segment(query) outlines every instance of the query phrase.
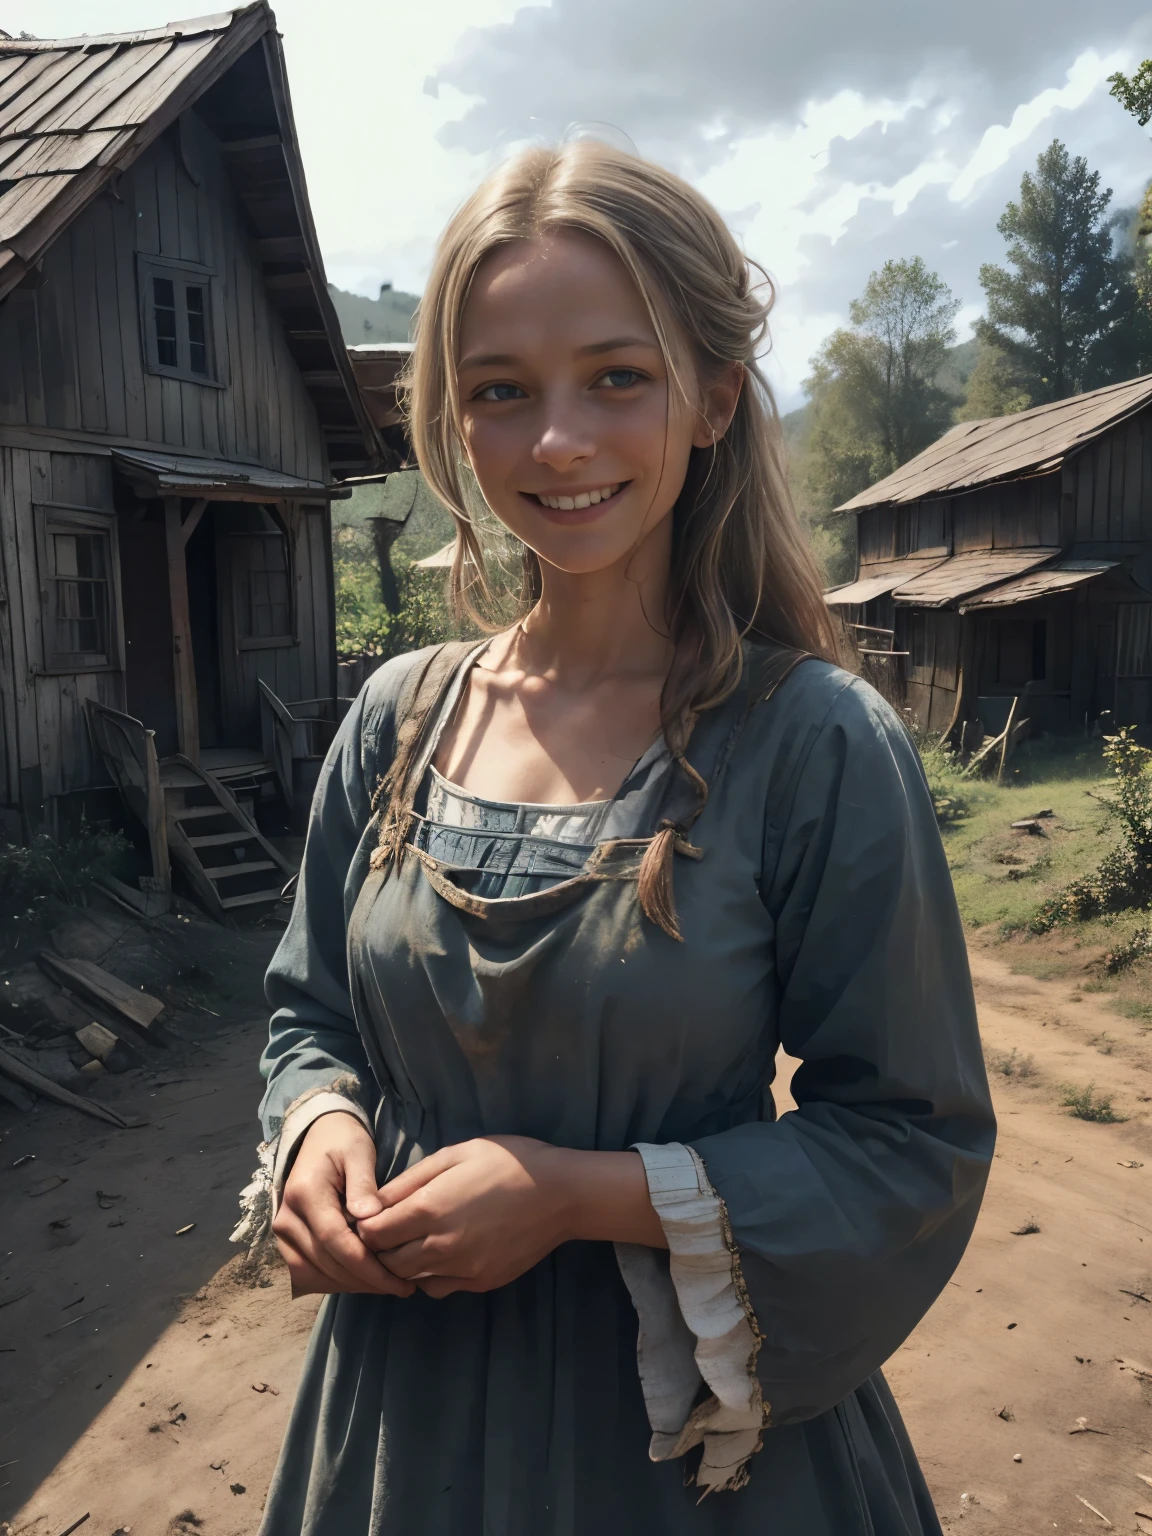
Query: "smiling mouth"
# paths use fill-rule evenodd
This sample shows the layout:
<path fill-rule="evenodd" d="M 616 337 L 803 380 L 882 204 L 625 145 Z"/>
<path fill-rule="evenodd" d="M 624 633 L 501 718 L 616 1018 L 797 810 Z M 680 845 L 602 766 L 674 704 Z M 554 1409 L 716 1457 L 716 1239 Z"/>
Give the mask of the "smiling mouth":
<path fill-rule="evenodd" d="M 602 502 L 608 501 L 620 491 L 625 483 L 616 483 L 603 487 L 570 495 L 547 495 L 543 493 L 529 493 L 545 508 L 555 511 L 581 511 L 597 506 Z"/>

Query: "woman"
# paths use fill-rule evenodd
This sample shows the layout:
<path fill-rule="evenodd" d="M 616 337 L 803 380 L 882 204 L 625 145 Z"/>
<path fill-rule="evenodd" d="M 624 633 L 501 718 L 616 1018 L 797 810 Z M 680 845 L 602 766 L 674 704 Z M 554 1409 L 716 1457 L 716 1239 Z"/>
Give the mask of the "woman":
<path fill-rule="evenodd" d="M 766 317 L 739 249 L 713 208 L 670 173 L 588 141 L 518 157 L 476 193 L 448 226 L 422 306 L 410 390 L 411 431 L 423 474 L 457 519 L 456 589 L 484 585 L 473 489 L 524 552 L 523 617 L 485 642 L 401 656 L 372 677 L 343 725 L 318 787 L 294 916 L 267 978 L 273 1014 L 263 1114 L 277 1207 L 274 1229 L 296 1293 L 326 1292 L 263 1524 L 266 1536 L 912 1536 L 940 1530 L 880 1367 L 931 1304 L 962 1254 L 979 1205 L 994 1136 L 959 920 L 924 778 L 909 738 L 876 693 L 833 665 L 835 636 L 783 482 L 778 425 L 755 360 Z M 795 1112 L 776 1118 L 770 1089 L 779 1045 L 796 1058 Z"/>

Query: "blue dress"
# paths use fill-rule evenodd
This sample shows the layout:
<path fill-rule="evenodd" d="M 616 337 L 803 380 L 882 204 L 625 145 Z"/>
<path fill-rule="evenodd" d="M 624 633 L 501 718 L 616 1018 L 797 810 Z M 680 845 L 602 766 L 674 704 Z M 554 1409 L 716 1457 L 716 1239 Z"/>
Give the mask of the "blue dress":
<path fill-rule="evenodd" d="M 444 788 L 430 770 L 434 730 L 416 751 L 405 857 L 373 869 L 380 828 L 372 804 L 431 653 L 391 661 L 370 680 L 343 726 L 319 782 L 294 916 L 267 977 L 272 1016 L 262 1119 L 278 1183 L 314 1116 L 344 1106 L 374 1131 L 381 1182 L 439 1147 L 482 1134 L 518 1133 L 581 1149 L 639 1149 L 670 1251 L 567 1243 L 514 1283 L 483 1295 L 325 1298 L 261 1530 L 273 1536 L 939 1536 L 939 1523 L 880 1368 L 939 1294 L 966 1246 L 982 1195 L 995 1137 L 960 924 L 919 758 L 896 716 L 861 680 L 809 659 L 763 698 L 757 648 L 748 647 L 744 685 L 698 721 L 686 755 L 709 788 L 690 829 L 683 815 L 685 772 L 657 743 L 610 801 L 543 823 L 538 809 L 484 806 L 446 817 Z M 660 825 L 677 826 L 673 882 L 682 943 L 644 916 L 636 898 L 638 863 Z M 776 1120 L 770 1087 L 779 1045 L 802 1060 L 791 1085 L 798 1109 Z M 433 714 L 446 720 L 472 658 L 445 664 Z"/>

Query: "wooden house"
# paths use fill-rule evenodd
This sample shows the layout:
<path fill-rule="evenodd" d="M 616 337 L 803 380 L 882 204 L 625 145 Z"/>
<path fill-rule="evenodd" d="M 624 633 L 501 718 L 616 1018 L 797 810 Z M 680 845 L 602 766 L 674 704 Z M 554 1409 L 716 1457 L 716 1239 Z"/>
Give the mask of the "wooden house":
<path fill-rule="evenodd" d="M 827 600 L 853 625 L 873 675 L 906 704 L 923 728 L 958 734 L 965 722 L 981 721 L 986 730 L 1001 730 L 1014 696 L 1035 730 L 1081 731 L 1108 710 L 1116 723 L 1152 726 L 1152 380 L 1151 375 L 1011 416 L 959 424 L 923 453 L 838 509 L 857 518 L 857 579 L 828 593 Z"/>
<path fill-rule="evenodd" d="M 345 478 L 376 472 L 392 458 L 360 395 L 329 295 L 307 197 L 274 15 L 264 2 L 219 15 L 128 35 L 31 42 L 0 37 L 0 801 L 8 828 L 58 827 L 110 777 L 90 730 L 91 702 L 142 724 L 161 760 L 172 756 L 223 783 L 255 780 L 277 766 L 264 698 L 336 707 L 330 501 Z"/>

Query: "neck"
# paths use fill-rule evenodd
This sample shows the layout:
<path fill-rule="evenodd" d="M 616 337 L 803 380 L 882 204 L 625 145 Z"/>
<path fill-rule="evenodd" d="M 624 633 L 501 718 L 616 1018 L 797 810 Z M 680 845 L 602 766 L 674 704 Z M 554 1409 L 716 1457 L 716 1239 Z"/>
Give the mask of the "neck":
<path fill-rule="evenodd" d="M 527 670 L 550 674 L 559 684 L 580 688 L 607 676 L 652 674 L 664 678 L 669 669 L 676 649 L 667 634 L 667 605 L 671 558 L 671 517 L 666 518 L 626 559 L 604 570 L 573 574 L 541 562 L 542 596 L 521 625 L 514 643 Z"/>

